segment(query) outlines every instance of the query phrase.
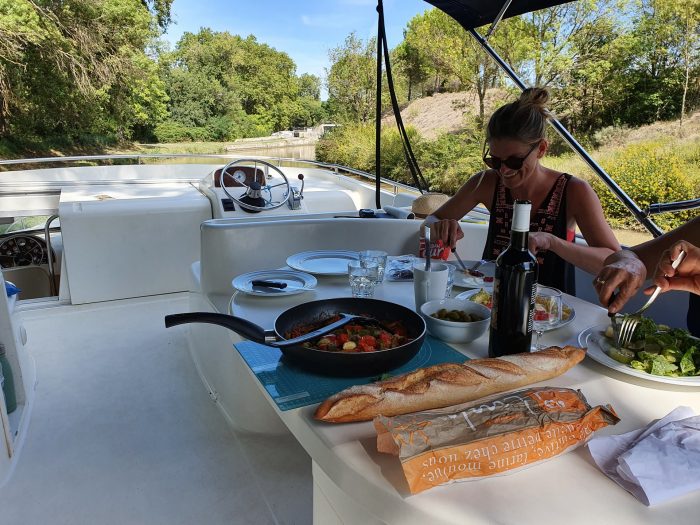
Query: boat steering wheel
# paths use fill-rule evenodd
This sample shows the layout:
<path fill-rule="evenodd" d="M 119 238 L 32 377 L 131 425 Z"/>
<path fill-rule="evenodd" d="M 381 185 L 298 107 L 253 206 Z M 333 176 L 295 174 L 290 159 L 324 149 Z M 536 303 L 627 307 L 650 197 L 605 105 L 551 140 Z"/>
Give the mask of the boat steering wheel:
<path fill-rule="evenodd" d="M 267 161 L 256 159 L 238 159 L 225 165 L 221 170 L 219 176 L 219 180 L 220 186 L 228 197 L 234 202 L 238 204 L 244 210 L 255 213 L 263 211 L 272 210 L 282 206 L 288 201 L 291 190 L 290 184 L 287 178 L 281 169 Z M 254 180 L 249 182 L 244 178 L 235 180 L 247 189 L 243 194 L 238 197 L 233 196 L 229 191 L 224 183 L 224 177 L 229 172 L 229 168 L 244 165 L 248 165 L 254 163 Z M 275 184 L 261 183 L 255 180 L 257 173 L 257 164 L 261 164 L 271 169 L 281 176 L 283 181 Z M 278 200 L 273 200 L 272 193 L 272 189 L 281 186 L 285 186 L 283 196 Z M 267 193 L 268 198 L 263 197 L 263 193 Z M 231 170 L 231 173 L 235 175 L 235 170 Z"/>

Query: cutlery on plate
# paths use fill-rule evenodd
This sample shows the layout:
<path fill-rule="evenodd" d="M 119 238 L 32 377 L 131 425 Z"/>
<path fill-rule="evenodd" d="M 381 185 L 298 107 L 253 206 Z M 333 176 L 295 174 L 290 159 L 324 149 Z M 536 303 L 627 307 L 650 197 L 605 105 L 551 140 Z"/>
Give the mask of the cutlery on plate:
<path fill-rule="evenodd" d="M 272 288 L 283 289 L 287 288 L 288 284 L 284 282 L 280 282 L 263 280 L 254 280 L 250 282 L 252 286 Z"/>
<path fill-rule="evenodd" d="M 616 344 L 620 347 L 625 347 L 632 341 L 632 337 L 641 320 L 641 313 L 645 311 L 655 300 L 660 293 L 661 287 L 657 286 L 655 290 L 648 300 L 640 309 L 633 313 L 622 316 L 616 338 Z M 677 258 L 673 261 L 672 266 L 673 269 L 677 269 L 686 255 L 685 251 L 681 250 L 681 251 Z"/>
<path fill-rule="evenodd" d="M 462 271 L 469 274 L 469 270 L 466 266 L 464 262 L 459 255 L 456 250 L 456 248 L 452 248 L 452 253 L 454 254 L 457 261 Z"/>

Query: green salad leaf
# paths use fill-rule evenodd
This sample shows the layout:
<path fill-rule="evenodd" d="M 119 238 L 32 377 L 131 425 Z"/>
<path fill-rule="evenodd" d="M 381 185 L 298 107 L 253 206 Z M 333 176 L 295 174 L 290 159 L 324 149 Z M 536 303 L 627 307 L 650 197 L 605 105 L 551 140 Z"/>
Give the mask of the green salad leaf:
<path fill-rule="evenodd" d="M 650 374 L 671 377 L 700 376 L 700 342 L 685 330 L 676 328 L 670 329 L 663 325 L 658 325 L 652 320 L 648 318 L 642 318 L 629 345 L 625 348 L 611 347 L 607 353 L 610 357 L 633 368 Z"/>

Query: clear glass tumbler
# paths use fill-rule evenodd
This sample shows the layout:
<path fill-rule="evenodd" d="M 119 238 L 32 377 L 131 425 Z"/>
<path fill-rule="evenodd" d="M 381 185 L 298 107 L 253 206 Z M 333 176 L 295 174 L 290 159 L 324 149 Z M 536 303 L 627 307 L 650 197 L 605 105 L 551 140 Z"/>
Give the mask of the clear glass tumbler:
<path fill-rule="evenodd" d="M 359 252 L 359 259 L 363 266 L 371 262 L 376 262 L 378 267 L 377 283 L 383 282 L 388 255 L 387 252 L 376 250 L 364 250 Z"/>
<path fill-rule="evenodd" d="M 557 289 L 537 284 L 535 303 L 535 309 L 533 313 L 533 328 L 537 335 L 536 343 L 532 348 L 533 351 L 543 350 L 544 346 L 540 344 L 540 338 L 545 331 L 554 327 L 560 323 L 562 318 L 562 292 Z"/>
<path fill-rule="evenodd" d="M 456 268 L 453 264 L 447 264 L 448 276 L 445 294 L 446 299 L 451 297 L 452 290 L 454 283 L 455 274 Z"/>
<path fill-rule="evenodd" d="M 348 272 L 351 291 L 353 297 L 373 297 L 374 291 L 378 277 L 378 264 L 374 261 L 367 261 L 363 264 L 359 259 L 348 263 Z"/>

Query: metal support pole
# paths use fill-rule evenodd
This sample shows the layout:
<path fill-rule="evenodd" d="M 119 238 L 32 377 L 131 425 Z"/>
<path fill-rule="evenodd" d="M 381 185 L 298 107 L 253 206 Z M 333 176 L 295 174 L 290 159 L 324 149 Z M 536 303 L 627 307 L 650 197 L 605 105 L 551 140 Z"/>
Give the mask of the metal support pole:
<path fill-rule="evenodd" d="M 506 0 L 502 8 L 498 14 L 496 18 L 492 23 L 483 39 L 487 40 L 493 33 L 504 16 L 506 11 L 512 2 L 512 0 Z"/>
<path fill-rule="evenodd" d="M 648 216 L 619 186 L 592 158 L 557 119 L 552 118 L 549 122 L 559 134 L 582 159 L 603 181 L 616 196 L 628 209 L 641 224 L 655 237 L 664 233 Z M 527 87 L 510 67 L 475 29 L 465 28 L 497 63 L 510 78 L 521 90 L 525 90 Z"/>
<path fill-rule="evenodd" d="M 700 198 L 690 200 L 667 203 L 658 203 L 649 205 L 647 212 L 649 214 L 655 214 L 688 210 L 700 208 Z"/>
<path fill-rule="evenodd" d="M 380 182 L 381 174 L 381 129 L 382 89 L 382 47 L 384 16 L 382 0 L 378 0 L 377 10 L 378 14 L 377 45 L 376 79 L 377 83 L 376 94 L 375 142 L 375 171 L 376 175 L 375 182 L 375 200 L 377 209 L 381 209 L 381 196 L 380 192 L 381 188 Z"/>

